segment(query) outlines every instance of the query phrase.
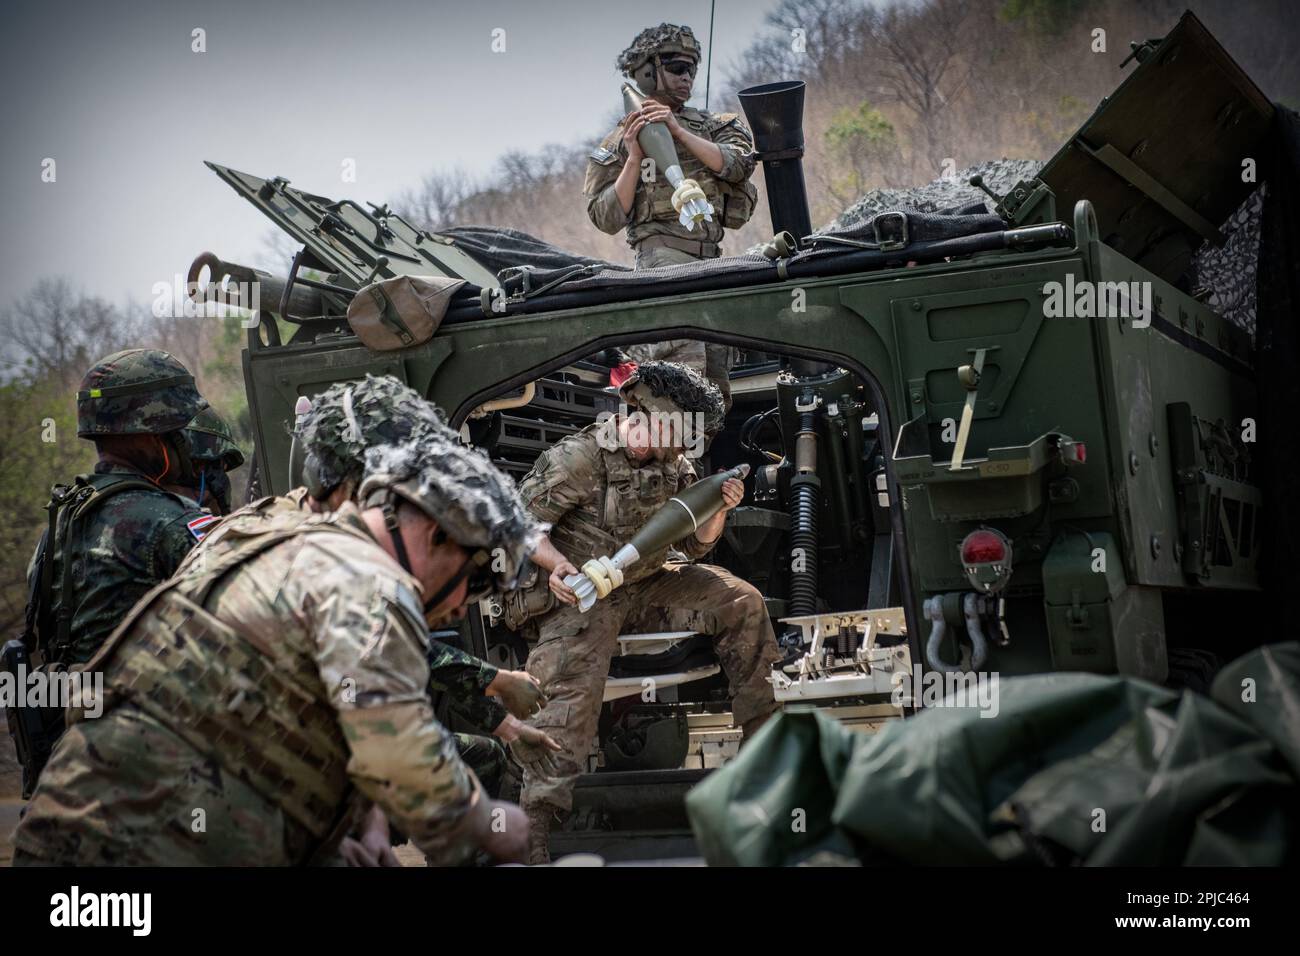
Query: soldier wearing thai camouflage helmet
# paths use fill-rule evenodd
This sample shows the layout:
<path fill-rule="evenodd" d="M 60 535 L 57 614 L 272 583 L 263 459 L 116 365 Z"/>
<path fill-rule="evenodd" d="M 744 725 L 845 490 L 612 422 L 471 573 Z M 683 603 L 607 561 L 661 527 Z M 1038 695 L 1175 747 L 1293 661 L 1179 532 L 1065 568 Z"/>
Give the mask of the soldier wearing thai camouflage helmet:
<path fill-rule="evenodd" d="M 538 529 L 519 503 L 512 483 L 477 452 L 461 447 L 454 432 L 443 428 L 423 431 L 400 447 L 370 447 L 357 502 L 347 501 L 329 514 L 315 514 L 267 497 L 225 518 L 170 578 L 140 601 L 88 666 L 104 674 L 103 714 L 89 721 L 76 706 L 15 835 L 15 863 L 278 865 L 337 860 L 342 837 L 375 805 L 435 863 L 456 863 L 478 850 L 505 861 L 522 858 L 528 822 L 517 806 L 492 802 L 458 756 L 452 739 L 434 717 L 428 694 L 427 622 L 452 620 L 487 587 L 510 585 L 537 539 Z M 202 810 L 204 827 L 192 825 Z"/>
<path fill-rule="evenodd" d="M 690 27 L 664 23 L 642 31 L 618 57 L 615 66 L 647 96 L 642 111 L 630 113 L 589 155 L 584 189 L 589 217 L 599 230 L 612 234 L 626 228 L 626 239 L 634 251 L 637 269 L 687 263 L 720 255 L 724 229 L 740 228 L 753 214 L 757 193 L 749 180 L 755 167 L 753 138 L 736 113 L 715 114 L 688 106 L 702 51 Z M 663 122 L 672 135 L 684 177 L 697 181 L 713 210 L 713 221 L 698 222 L 690 229 L 680 223 L 672 202 L 674 188 L 658 170 L 643 171 L 644 154 L 636 138 L 646 123 Z M 667 360 L 685 363 L 717 384 L 727 405 L 731 404 L 728 377 L 733 358 L 729 347 L 685 340 L 675 340 L 651 346 L 633 346 L 627 350 L 636 361 Z"/>
<path fill-rule="evenodd" d="M 549 701 L 532 723 L 555 737 L 564 747 L 556 774 L 526 770 L 522 800 L 533 835 L 529 861 L 539 863 L 548 860 L 547 833 L 558 815 L 571 809 L 574 783 L 585 767 L 590 744 L 596 733 L 604 687 L 617 638 L 625 623 L 657 609 L 690 612 L 702 632 L 712 635 L 721 665 L 728 677 L 735 718 L 749 738 L 777 707 L 767 677 L 779 654 L 761 594 L 753 586 L 718 567 L 673 560 L 666 549 L 646 555 L 624 572 L 624 584 L 583 615 L 563 579 L 594 558 L 615 553 L 677 491 L 697 480 L 695 470 L 683 453 L 696 435 L 717 429 L 723 415 L 719 391 L 689 368 L 674 363 L 652 362 L 641 365 L 620 387 L 620 396 L 637 410 L 591 425 L 543 452 L 520 486 L 520 494 L 532 517 L 551 526 L 533 557 L 540 579 L 515 592 L 537 618 L 538 643 L 528 660 L 528 670 L 539 678 Z M 744 484 L 732 478 L 723 485 L 724 508 L 676 546 L 690 560 L 704 557 L 721 535 L 726 513 L 742 501 Z"/>
<path fill-rule="evenodd" d="M 213 409 L 209 407 L 198 414 L 185 430 L 197 479 L 197 486 L 188 490 L 200 505 L 214 515 L 221 516 L 232 511 L 232 492 L 229 473 L 244 465 L 244 455 L 236 443 L 227 422 Z"/>
<path fill-rule="evenodd" d="M 72 485 L 55 485 L 48 507 L 50 522 L 32 560 L 32 639 L 47 661 L 68 664 L 86 662 L 138 598 L 172 573 L 214 520 L 187 497 L 164 490 L 164 486 L 193 487 L 195 472 L 185 428 L 207 407 L 187 369 L 170 354 L 157 350 L 135 349 L 114 353 L 94 365 L 85 375 L 77 395 L 78 436 L 95 443 L 99 458 L 92 474 L 77 476 Z"/>

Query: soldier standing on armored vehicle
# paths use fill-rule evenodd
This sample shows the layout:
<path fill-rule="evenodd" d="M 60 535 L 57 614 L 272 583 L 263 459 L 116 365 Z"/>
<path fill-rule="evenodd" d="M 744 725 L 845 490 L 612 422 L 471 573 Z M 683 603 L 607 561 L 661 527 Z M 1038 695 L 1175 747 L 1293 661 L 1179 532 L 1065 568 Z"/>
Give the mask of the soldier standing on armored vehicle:
<path fill-rule="evenodd" d="M 88 666 L 104 673 L 103 716 L 87 721 L 76 707 L 15 836 L 15 863 L 280 865 L 336 861 L 339 842 L 372 803 L 401 828 L 434 863 L 456 862 L 478 849 L 500 859 L 522 859 L 527 823 L 519 808 L 490 801 L 433 714 L 428 697 L 427 624 L 449 621 L 494 585 L 491 566 L 506 568 L 494 586 L 507 586 L 539 537 L 536 526 L 520 506 L 512 483 L 479 453 L 462 448 L 454 431 L 426 428 L 402 445 L 370 448 L 358 505 L 348 500 L 330 515 L 316 515 L 268 497 L 227 517 L 169 580 L 145 595 Z"/>
<path fill-rule="evenodd" d="M 584 614 L 574 605 L 575 595 L 563 580 L 592 558 L 613 553 L 681 488 L 697 480 L 694 469 L 683 453 L 686 441 L 681 425 L 689 418 L 701 418 L 708 432 L 722 421 L 722 401 L 715 387 L 680 363 L 650 362 L 639 367 L 620 389 L 620 395 L 641 413 L 600 422 L 564 439 L 540 456 L 519 490 L 532 516 L 552 527 L 533 556 L 533 563 L 549 575 L 547 586 L 561 607 L 539 609 L 538 643 L 528 660 L 528 670 L 539 678 L 549 701 L 532 723 L 561 742 L 560 773 L 546 776 L 526 767 L 522 802 L 530 822 L 530 863 L 543 863 L 549 860 L 547 836 L 557 814 L 571 810 L 573 789 L 596 730 L 609 665 L 624 622 L 655 607 L 696 611 L 715 642 L 719 660 L 729 680 L 735 719 L 750 738 L 777 707 L 767 677 L 779 654 L 762 596 L 753 586 L 718 567 L 667 560 L 667 548 L 645 555 L 626 571 L 623 585 Z M 724 508 L 676 546 L 689 558 L 703 558 L 721 535 L 725 513 L 743 500 L 743 484 L 734 478 L 723 485 Z"/>
<path fill-rule="evenodd" d="M 136 349 L 114 353 L 94 365 L 84 376 L 77 397 L 79 437 L 93 441 L 99 456 L 92 474 L 77 476 L 72 485 L 55 485 L 48 505 L 49 521 L 28 566 L 29 599 L 24 635 L 5 649 L 5 667 L 15 671 L 36 661 L 47 671 L 63 670 L 87 662 L 138 599 L 172 574 L 216 519 L 200 510 L 191 499 L 167 489 L 197 485 L 185 427 L 207 407 L 186 367 L 165 351 Z M 51 706 L 9 714 L 23 764 L 23 793 L 30 795 L 56 737 L 63 731 L 62 708 Z"/>
<path fill-rule="evenodd" d="M 612 235 L 625 228 L 637 269 L 674 265 L 719 257 L 724 229 L 735 229 L 747 222 L 754 210 L 757 194 L 749 179 L 755 168 L 753 138 L 736 113 L 713 114 L 688 105 L 702 50 L 690 28 L 665 23 L 642 31 L 617 59 L 617 66 L 647 97 L 642 111 L 629 113 L 590 154 L 584 188 L 589 216 L 597 228 Z M 647 123 L 664 123 L 673 137 L 684 176 L 697 182 L 713 209 L 713 221 L 697 222 L 691 230 L 680 223 L 672 202 L 674 188 L 658 170 L 643 171 L 644 154 L 636 138 Z M 628 354 L 637 361 L 670 360 L 686 363 L 718 385 L 728 407 L 731 399 L 727 376 L 731 364 L 729 347 L 690 340 L 629 347 Z"/>

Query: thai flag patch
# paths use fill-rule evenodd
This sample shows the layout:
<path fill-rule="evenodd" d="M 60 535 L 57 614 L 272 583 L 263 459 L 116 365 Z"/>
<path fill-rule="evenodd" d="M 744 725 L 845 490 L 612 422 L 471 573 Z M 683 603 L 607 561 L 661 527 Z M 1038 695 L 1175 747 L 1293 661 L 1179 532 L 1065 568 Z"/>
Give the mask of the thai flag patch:
<path fill-rule="evenodd" d="M 217 516 L 208 514 L 194 519 L 187 523 L 187 528 L 196 541 L 201 541 L 214 524 L 220 520 Z"/>

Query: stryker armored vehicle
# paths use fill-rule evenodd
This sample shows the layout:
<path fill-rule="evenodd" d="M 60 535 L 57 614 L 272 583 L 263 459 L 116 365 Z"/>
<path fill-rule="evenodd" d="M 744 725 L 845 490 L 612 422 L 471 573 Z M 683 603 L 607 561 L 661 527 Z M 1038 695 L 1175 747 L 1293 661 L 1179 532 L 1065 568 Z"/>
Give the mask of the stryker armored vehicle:
<path fill-rule="evenodd" d="M 763 252 L 640 272 L 576 257 L 509 230 L 466 228 L 431 235 L 386 207 L 333 200 L 218 165 L 212 169 L 302 246 L 283 279 L 200 255 L 191 276 L 212 285 L 257 281 L 261 299 L 242 359 L 256 445 L 252 495 L 287 492 L 295 401 L 366 373 L 394 375 L 439 404 L 463 435 L 520 478 L 541 450 L 614 408 L 606 349 L 690 337 L 735 348 L 729 415 L 707 452 L 708 470 L 749 464 L 745 502 L 732 512 L 712 560 L 760 588 L 788 656 L 772 673 L 773 694 L 788 707 L 820 707 L 865 730 L 926 704 L 915 688 L 922 673 L 1089 671 L 1197 684 L 1222 660 L 1269 638 L 1261 586 L 1270 522 L 1267 467 L 1283 468 L 1273 432 L 1258 426 L 1268 384 L 1252 341 L 1295 320 L 1261 290 L 1250 329 L 1218 313 L 1190 274 L 1197 251 L 1223 243 L 1223 223 L 1248 202 L 1262 203 L 1266 224 L 1284 198 L 1271 177 L 1291 175 L 1274 143 L 1293 115 L 1273 106 L 1189 12 L 1165 38 L 1136 44 L 1122 84 L 1037 173 L 981 207 L 930 213 L 892 209 L 835 232 L 812 233 L 803 185 L 802 82 L 774 83 L 740 93 L 764 168 L 774 237 Z M 578 788 L 573 829 L 611 827 L 657 833 L 662 853 L 683 852 L 680 792 L 733 750 L 736 738 L 709 638 L 686 627 L 620 636 L 590 774 Z M 357 291 L 401 274 L 463 279 L 433 335 L 419 336 L 391 317 L 401 347 L 379 352 L 362 344 L 346 318 Z M 529 633 L 504 627 L 499 602 L 476 606 L 459 635 L 468 649 L 514 667 L 527 660 Z M 653 702 L 641 699 L 647 674 L 657 683 Z M 1291 374 L 1274 356 L 1270 374 Z"/>

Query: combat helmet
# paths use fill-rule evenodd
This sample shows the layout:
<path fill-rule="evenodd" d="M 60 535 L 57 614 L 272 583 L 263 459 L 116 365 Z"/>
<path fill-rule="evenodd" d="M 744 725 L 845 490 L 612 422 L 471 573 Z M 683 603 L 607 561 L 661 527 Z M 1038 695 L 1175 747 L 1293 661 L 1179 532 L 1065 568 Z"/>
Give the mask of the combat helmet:
<path fill-rule="evenodd" d="M 117 352 L 100 360 L 84 376 L 77 394 L 78 420 L 77 433 L 79 437 L 138 434 L 161 434 L 183 428 L 208 404 L 196 389 L 193 377 L 181 362 L 165 351 L 152 349 L 131 349 Z"/>
<path fill-rule="evenodd" d="M 245 460 L 243 453 L 235 442 L 227 422 L 211 407 L 207 407 L 194 418 L 185 429 L 190 442 L 190 457 L 196 461 L 217 463 L 223 471 L 231 471 L 241 467 Z"/>
<path fill-rule="evenodd" d="M 701 58 L 701 47 L 690 27 L 662 23 L 656 27 L 647 28 L 637 35 L 629 47 L 622 51 L 616 59 L 616 67 L 623 74 L 634 80 L 643 93 L 648 95 L 656 91 L 658 84 L 658 66 L 661 59 L 675 55 L 688 57 L 698 63 Z"/>
<path fill-rule="evenodd" d="M 358 497 L 363 506 L 384 508 L 386 522 L 402 563 L 407 565 L 394 510 L 398 498 L 409 502 L 438 523 L 439 532 L 472 554 L 461 574 L 425 603 L 429 606 L 437 605 L 466 575 L 475 574 L 480 581 L 471 584 L 471 591 L 510 590 L 525 569 L 527 560 L 540 541 L 541 529 L 521 504 L 513 480 L 496 468 L 480 450 L 461 444 L 458 434 L 444 425 L 422 428 L 411 439 L 400 443 L 373 446 L 367 450 L 365 474 Z"/>
<path fill-rule="evenodd" d="M 310 409 L 298 420 L 291 459 L 291 482 L 294 486 L 305 485 L 313 498 L 322 499 L 347 480 L 359 486 L 365 469 L 365 453 L 371 446 L 409 442 L 425 432 L 446 429 L 445 421 L 440 410 L 393 376 L 366 375 L 366 380 L 337 383 L 312 400 Z"/>
<path fill-rule="evenodd" d="M 705 435 L 715 435 L 723 425 L 725 412 L 721 393 L 715 385 L 684 364 L 665 361 L 651 361 L 639 365 L 618 388 L 619 395 L 628 403 L 649 412 L 699 415 Z"/>

